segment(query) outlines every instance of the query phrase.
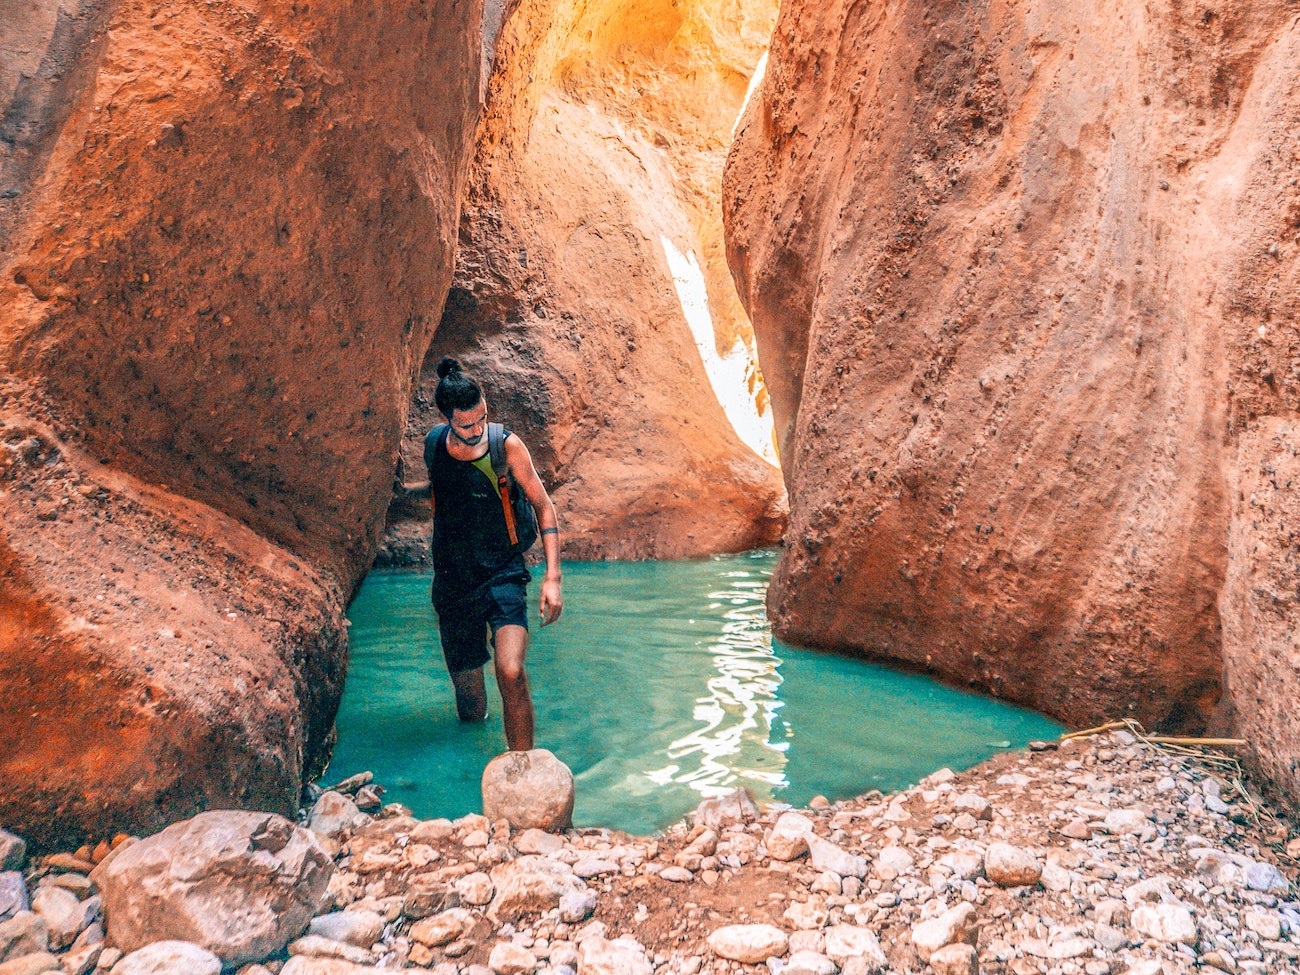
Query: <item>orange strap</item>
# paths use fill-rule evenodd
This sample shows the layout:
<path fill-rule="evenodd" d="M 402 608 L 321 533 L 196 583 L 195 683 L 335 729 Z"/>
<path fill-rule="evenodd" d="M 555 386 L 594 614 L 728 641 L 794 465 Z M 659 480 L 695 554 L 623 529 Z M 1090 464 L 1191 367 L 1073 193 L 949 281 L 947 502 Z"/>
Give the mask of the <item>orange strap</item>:
<path fill-rule="evenodd" d="M 512 545 L 518 544 L 518 536 L 513 508 L 510 497 L 508 480 L 504 474 L 498 474 L 498 486 L 503 508 L 503 512 L 509 538 Z"/>

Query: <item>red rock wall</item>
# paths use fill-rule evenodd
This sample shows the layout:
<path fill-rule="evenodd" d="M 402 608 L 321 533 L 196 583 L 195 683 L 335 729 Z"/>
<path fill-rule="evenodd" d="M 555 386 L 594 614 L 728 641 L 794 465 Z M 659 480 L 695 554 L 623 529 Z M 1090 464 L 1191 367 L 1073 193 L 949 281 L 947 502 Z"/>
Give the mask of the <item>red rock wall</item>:
<path fill-rule="evenodd" d="M 484 383 L 491 409 L 528 442 L 560 511 L 566 558 L 683 557 L 773 544 L 784 526 L 785 500 L 779 472 L 741 443 L 716 400 L 673 283 L 663 241 L 699 259 L 719 350 L 752 335 L 725 266 L 718 189 L 726 142 L 775 12 L 769 1 L 634 4 L 581 0 L 559 3 L 523 2 L 503 31 L 471 178 L 455 281 L 413 408 L 404 454 L 410 479 L 422 478 L 421 440 L 439 419 L 433 405 L 437 357 L 454 353 Z M 406 529 L 418 551 L 428 533 Z"/>
<path fill-rule="evenodd" d="M 81 714 L 40 696 L 40 725 L 49 742 L 66 742 L 69 777 L 50 780 L 50 821 L 38 823 L 14 772 L 39 767 L 8 751 L 0 759 L 0 821 L 45 839 L 124 824 L 155 825 L 207 803 L 253 800 L 287 810 L 295 800 L 302 772 L 325 757 L 345 659 L 341 603 L 369 564 L 385 511 L 412 382 L 439 318 L 450 275 L 461 196 L 478 112 L 482 4 L 206 2 L 151 4 L 120 0 L 63 12 L 50 5 L 21 5 L 6 30 L 0 97 L 0 430 L 6 564 L 24 586 L 23 646 L 67 647 L 46 665 L 38 653 L 11 673 L 20 690 L 74 671 L 101 688 L 105 713 L 130 713 L 148 733 L 76 745 Z M 112 614 L 91 626 L 88 615 L 108 587 Z M 10 709 L 0 736 L 12 742 L 24 715 Z M 142 767 L 135 793 L 116 788 Z"/>
<path fill-rule="evenodd" d="M 794 3 L 783 5 L 766 77 L 750 106 L 725 172 L 724 201 L 729 260 L 756 331 L 781 435 L 793 515 L 768 607 L 781 637 L 911 664 L 1037 707 L 1078 725 L 1130 715 L 1158 729 L 1202 730 L 1243 665 L 1261 681 L 1269 642 L 1296 628 L 1294 608 L 1262 607 L 1253 581 L 1282 578 L 1282 498 L 1264 516 L 1232 494 L 1234 479 L 1256 484 L 1256 465 L 1278 445 L 1258 432 L 1294 417 L 1300 398 L 1296 361 L 1296 127 L 1295 12 L 1280 1 L 1218 8 L 1132 3 Z M 1270 728 L 1294 742 L 1294 670 L 1267 697 Z M 1261 754 L 1291 750 L 1257 737 Z"/>

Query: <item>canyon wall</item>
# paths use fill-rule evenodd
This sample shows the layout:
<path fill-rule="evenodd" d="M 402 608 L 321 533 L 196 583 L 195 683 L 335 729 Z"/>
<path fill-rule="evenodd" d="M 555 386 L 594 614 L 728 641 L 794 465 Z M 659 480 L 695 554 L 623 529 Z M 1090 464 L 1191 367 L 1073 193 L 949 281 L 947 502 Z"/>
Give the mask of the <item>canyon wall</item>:
<path fill-rule="evenodd" d="M 433 405 L 437 358 L 453 353 L 482 381 L 494 416 L 522 434 L 560 510 L 564 553 L 567 558 L 672 558 L 774 544 L 785 525 L 785 499 L 779 471 L 742 442 L 717 400 L 702 356 L 752 359 L 752 334 L 726 267 L 718 192 L 730 132 L 776 15 L 772 0 L 661 0 L 635 4 L 621 0 L 524 0 L 503 29 L 470 179 L 455 280 L 414 403 L 403 454 L 408 479 L 423 478 L 422 437 L 440 419 Z M 752 366 L 734 385 L 750 412 L 767 405 L 761 378 Z M 395 527 L 409 554 L 427 546 L 427 527 L 405 523 Z M 687 314 L 707 333 L 698 343 Z"/>
<path fill-rule="evenodd" d="M 783 4 L 764 81 L 750 103 L 727 165 L 723 190 L 729 261 L 754 325 L 774 407 L 793 515 L 768 602 L 782 638 L 907 663 L 1048 711 L 1076 725 L 1132 716 L 1151 728 L 1196 732 L 1231 715 L 1277 782 L 1296 788 L 1296 658 L 1294 453 L 1300 377 L 1297 295 L 1297 20 L 1285 2 L 1152 6 L 1138 2 L 806 3 Z"/>
<path fill-rule="evenodd" d="M 472 146 L 486 48 L 481 3 L 233 2 L 140 3 L 135 0 L 51 0 L 6 6 L 0 66 L 0 626 L 7 648 L 0 670 L 0 822 L 42 843 L 154 827 L 214 804 L 291 810 L 303 778 L 325 759 L 347 654 L 342 605 L 369 563 L 384 517 L 412 382 L 436 326 L 451 275 L 460 202 Z"/>

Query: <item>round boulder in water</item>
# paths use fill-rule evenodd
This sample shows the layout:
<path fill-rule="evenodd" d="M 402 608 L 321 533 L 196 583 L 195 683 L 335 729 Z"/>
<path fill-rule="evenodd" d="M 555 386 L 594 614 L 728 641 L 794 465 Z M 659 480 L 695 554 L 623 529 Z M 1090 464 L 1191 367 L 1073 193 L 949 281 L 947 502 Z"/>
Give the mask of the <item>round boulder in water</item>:
<path fill-rule="evenodd" d="M 492 760 L 484 770 L 481 786 L 484 816 L 491 821 L 506 819 L 512 827 L 521 829 L 536 828 L 553 832 L 570 827 L 575 798 L 574 781 L 571 770 L 547 749 L 533 749 L 528 751 L 513 751 L 505 753 Z"/>

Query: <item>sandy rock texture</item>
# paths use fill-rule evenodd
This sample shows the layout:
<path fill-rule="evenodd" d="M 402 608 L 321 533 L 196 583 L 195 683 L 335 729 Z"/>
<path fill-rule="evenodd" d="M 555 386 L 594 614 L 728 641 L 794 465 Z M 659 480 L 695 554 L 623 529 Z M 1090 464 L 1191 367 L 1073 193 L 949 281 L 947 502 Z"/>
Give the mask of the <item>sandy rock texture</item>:
<path fill-rule="evenodd" d="M 1154 727 L 1194 730 L 1213 722 L 1225 678 L 1242 728 L 1275 732 L 1256 739 L 1263 765 L 1295 787 L 1287 762 L 1298 728 L 1278 703 L 1294 698 L 1296 672 L 1269 660 L 1296 629 L 1295 603 L 1259 591 L 1289 580 L 1283 492 L 1245 501 L 1234 484 L 1258 482 L 1288 436 L 1300 397 L 1296 295 L 1295 131 L 1300 95 L 1290 71 L 1300 33 L 1290 7 L 1265 1 L 1226 8 L 1152 7 L 1121 0 L 1085 10 L 1070 4 L 783 4 L 764 81 L 751 101 L 728 162 L 723 192 L 729 259 L 754 326 L 774 405 L 793 513 L 768 608 L 783 639 L 899 660 L 1043 709 L 1073 723 L 1130 715 Z"/>
<path fill-rule="evenodd" d="M 440 419 L 433 404 L 437 358 L 454 353 L 484 384 L 491 409 L 527 442 L 560 510 L 566 557 L 682 557 L 773 544 L 785 524 L 784 491 L 778 471 L 741 443 L 717 402 L 673 276 L 675 272 L 708 289 L 687 300 L 712 318 L 707 352 L 726 356 L 742 372 L 754 340 L 725 264 L 718 185 L 731 130 L 776 13 L 771 0 L 698 0 L 631 4 L 617 0 L 524 0 L 503 29 L 462 222 L 456 276 L 412 409 L 404 456 L 409 479 L 424 478 L 420 439 Z M 760 378 L 751 366 L 745 378 L 751 400 L 767 405 Z"/>
<path fill-rule="evenodd" d="M 0 79 L 0 566 L 6 577 L 0 619 L 8 637 L 0 680 L 0 818 L 40 843 L 119 828 L 152 828 L 217 801 L 292 811 L 303 772 L 324 758 L 345 659 L 341 606 L 354 582 L 368 566 L 385 510 L 411 386 L 437 321 L 450 277 L 461 193 L 477 117 L 482 47 L 481 4 L 255 3 L 126 3 L 18 3 L 6 7 Z"/>

